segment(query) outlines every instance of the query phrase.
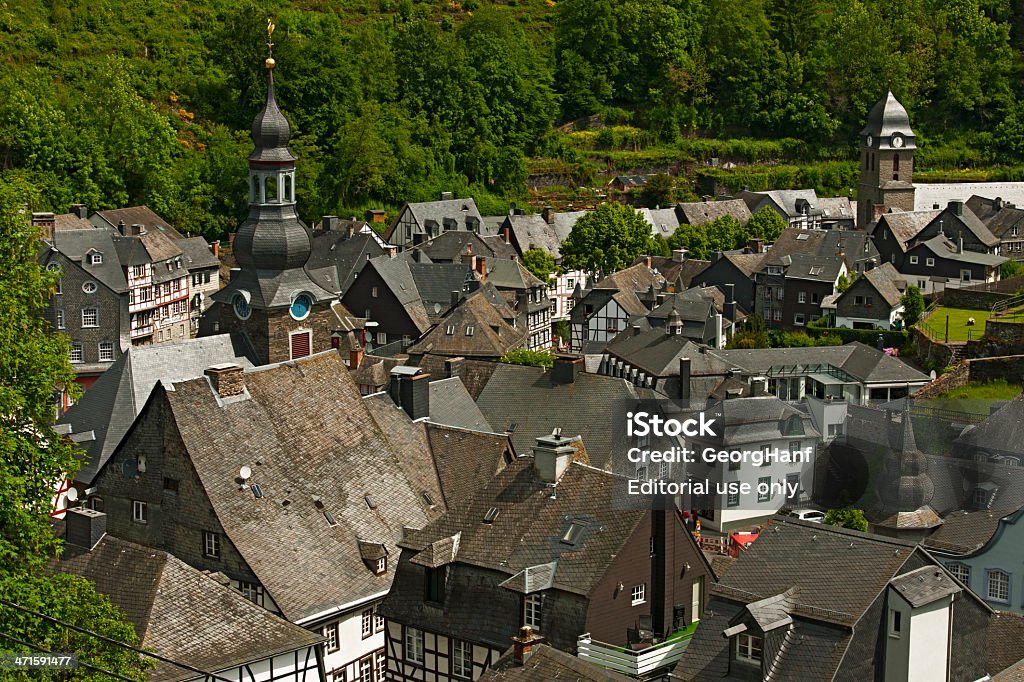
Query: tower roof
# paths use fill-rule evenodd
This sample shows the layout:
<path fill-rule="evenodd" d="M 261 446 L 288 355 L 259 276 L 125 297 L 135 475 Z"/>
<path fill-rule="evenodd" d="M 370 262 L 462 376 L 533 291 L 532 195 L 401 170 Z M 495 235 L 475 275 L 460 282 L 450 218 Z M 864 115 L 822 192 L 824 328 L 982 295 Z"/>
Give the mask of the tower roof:
<path fill-rule="evenodd" d="M 265 105 L 256 116 L 252 124 L 251 133 L 255 148 L 248 158 L 252 161 L 280 163 L 285 162 L 293 162 L 295 158 L 288 149 L 288 143 L 290 139 L 290 125 L 278 106 L 276 101 L 273 74 L 275 63 L 272 57 L 268 57 L 266 64 L 268 70 L 267 77 L 267 92 Z"/>
<path fill-rule="evenodd" d="M 878 101 L 871 110 L 868 116 L 866 124 L 860 134 L 864 136 L 870 135 L 880 142 L 885 143 L 891 135 L 899 133 L 906 139 L 906 147 L 913 147 L 914 134 L 911 128 L 909 115 L 903 105 L 898 101 L 890 90 L 885 97 Z"/>

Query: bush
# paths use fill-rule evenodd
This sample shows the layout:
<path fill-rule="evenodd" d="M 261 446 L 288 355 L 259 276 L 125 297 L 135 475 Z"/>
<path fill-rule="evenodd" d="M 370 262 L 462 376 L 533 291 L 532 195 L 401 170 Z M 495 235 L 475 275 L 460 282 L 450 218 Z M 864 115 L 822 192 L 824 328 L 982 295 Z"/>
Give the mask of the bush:
<path fill-rule="evenodd" d="M 808 327 L 806 331 L 810 336 L 817 338 L 829 336 L 839 338 L 842 343 L 834 345 L 842 345 L 856 341 L 877 349 L 879 335 L 883 336 L 883 347 L 895 347 L 902 348 L 908 344 L 910 340 L 909 332 L 905 330 L 892 331 L 876 330 L 867 330 L 836 328 Z"/>
<path fill-rule="evenodd" d="M 508 364 L 542 367 L 552 367 L 554 363 L 555 357 L 554 353 L 548 350 L 537 350 L 517 349 L 507 353 L 500 358 L 500 362 Z"/>

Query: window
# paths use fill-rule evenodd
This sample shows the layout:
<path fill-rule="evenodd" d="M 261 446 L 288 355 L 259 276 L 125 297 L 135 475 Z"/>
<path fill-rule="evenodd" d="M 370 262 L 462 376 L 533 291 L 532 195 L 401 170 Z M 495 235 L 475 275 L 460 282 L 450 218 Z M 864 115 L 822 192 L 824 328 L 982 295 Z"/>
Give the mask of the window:
<path fill-rule="evenodd" d="M 179 480 L 174 478 L 164 477 L 163 482 L 163 487 L 164 491 L 173 493 L 177 493 L 179 490 Z"/>
<path fill-rule="evenodd" d="M 766 299 L 770 299 L 772 294 L 772 288 L 770 287 L 766 287 L 764 291 L 764 298 Z"/>
<path fill-rule="evenodd" d="M 474 326 L 471 325 L 466 327 L 465 335 L 468 337 L 472 337 L 474 333 L 475 329 Z"/>
<path fill-rule="evenodd" d="M 835 437 L 843 435 L 843 431 L 844 427 L 842 423 L 836 424 L 828 424 L 828 435 L 831 437 Z"/>
<path fill-rule="evenodd" d="M 371 297 L 376 298 L 378 297 L 378 287 L 374 286 L 371 289 Z"/>
<path fill-rule="evenodd" d="M 372 674 L 373 660 L 373 655 L 368 655 L 359 660 L 359 673 L 358 682 L 373 682 Z"/>
<path fill-rule="evenodd" d="M 466 641 L 457 639 L 452 639 L 452 673 L 457 676 L 471 679 L 473 670 L 472 659 L 472 644 Z"/>
<path fill-rule="evenodd" d="M 361 616 L 361 634 L 363 639 L 370 637 L 374 632 L 373 628 L 374 610 L 373 608 L 362 611 Z"/>
<path fill-rule="evenodd" d="M 89 281 L 85 281 L 82 286 L 82 291 L 87 294 L 92 294 L 97 290 L 97 286 L 95 282 Z"/>
<path fill-rule="evenodd" d="M 806 317 L 804 313 L 797 313 L 794 317 L 794 324 L 798 326 L 804 326 Z"/>
<path fill-rule="evenodd" d="M 784 290 L 781 286 L 777 291 L 777 300 L 781 301 L 784 300 Z"/>
<path fill-rule="evenodd" d="M 412 663 L 422 665 L 425 663 L 424 643 L 424 631 L 411 627 L 407 627 L 405 635 L 405 661 Z"/>
<path fill-rule="evenodd" d="M 930 267 L 934 267 L 935 263 L 935 259 L 931 257 L 927 257 L 929 258 L 926 258 L 926 266 Z"/>
<path fill-rule="evenodd" d="M 311 351 L 311 332 L 295 332 L 290 335 L 290 355 L 291 359 L 306 357 L 310 355 Z"/>
<path fill-rule="evenodd" d="M 450 324 L 446 326 L 446 335 L 454 335 L 455 331 L 455 325 Z"/>
<path fill-rule="evenodd" d="M 902 612 L 896 609 L 890 609 L 889 614 L 889 637 L 898 638 L 901 636 L 902 626 Z"/>
<path fill-rule="evenodd" d="M 773 313 L 773 320 L 776 321 L 781 321 L 782 319 L 782 310 L 780 309 L 775 309 Z"/>
<path fill-rule="evenodd" d="M 857 305 L 863 305 L 864 303 L 864 298 L 863 296 L 855 295 L 854 298 L 854 304 Z"/>
<path fill-rule="evenodd" d="M 812 304 L 818 304 L 819 302 L 819 294 L 816 292 L 812 292 L 811 296 L 811 300 Z"/>
<path fill-rule="evenodd" d="M 262 587 L 257 583 L 245 581 L 239 581 L 239 590 L 243 597 L 256 604 L 261 605 Z"/>
<path fill-rule="evenodd" d="M 644 583 L 632 586 L 631 595 L 631 604 L 634 606 L 645 603 L 646 599 L 646 584 Z"/>
<path fill-rule="evenodd" d="M 735 507 L 739 506 L 740 496 L 738 491 L 730 490 L 727 495 L 727 507 Z"/>
<path fill-rule="evenodd" d="M 917 281 L 917 285 L 919 289 L 924 290 L 926 287 L 926 280 L 920 279 Z"/>
<path fill-rule="evenodd" d="M 132 500 L 132 521 L 141 524 L 146 524 L 148 521 L 148 506 L 146 502 L 137 500 Z"/>
<path fill-rule="evenodd" d="M 65 329 L 64 309 L 56 309 L 56 323 L 57 329 Z"/>
<path fill-rule="evenodd" d="M 736 655 L 738 659 L 753 662 L 760 662 L 762 657 L 762 638 L 743 633 L 737 635 L 737 644 Z"/>
<path fill-rule="evenodd" d="M 386 671 L 386 657 L 384 651 L 382 650 L 374 653 L 374 669 L 377 682 L 384 682 Z"/>
<path fill-rule="evenodd" d="M 757 501 L 760 503 L 771 501 L 771 484 L 772 480 L 771 477 L 761 477 L 758 480 L 757 494 L 758 493 Z"/>
<path fill-rule="evenodd" d="M 114 350 L 112 342 L 101 342 L 98 349 L 99 353 L 99 359 L 101 362 L 114 360 Z"/>
<path fill-rule="evenodd" d="M 378 610 L 375 606 L 374 611 L 374 632 L 377 633 L 384 631 L 385 622 L 385 618 L 378 613 Z"/>
<path fill-rule="evenodd" d="M 219 534 L 207 531 L 203 531 L 203 552 L 205 557 L 219 559 L 221 556 L 221 547 Z"/>
<path fill-rule="evenodd" d="M 535 593 L 524 596 L 524 615 L 523 624 L 534 628 L 539 631 L 541 627 L 542 613 L 542 595 L 539 593 Z"/>
<path fill-rule="evenodd" d="M 802 303 L 800 304 L 806 303 L 807 299 L 807 297 L 806 292 L 802 291 L 800 291 L 798 295 L 798 303 Z"/>
<path fill-rule="evenodd" d="M 435 568 L 426 568 L 426 600 L 430 602 L 441 603 L 444 601 L 446 576 L 446 567 L 443 566 Z"/>
<path fill-rule="evenodd" d="M 328 652 L 333 652 L 339 650 L 339 625 L 337 621 L 324 627 L 323 631 L 323 635 L 326 639 L 325 643 L 325 647 Z"/>
<path fill-rule="evenodd" d="M 59 277 L 56 284 L 56 288 L 55 293 L 57 294 L 61 294 L 63 293 L 62 288 L 62 277 Z"/>
<path fill-rule="evenodd" d="M 91 328 L 98 327 L 98 309 L 94 308 L 86 308 L 82 310 L 82 328 Z"/>
<path fill-rule="evenodd" d="M 635 480 L 642 481 L 646 481 L 648 478 L 648 470 L 646 466 L 637 466 L 636 471 Z"/>
<path fill-rule="evenodd" d="M 766 272 L 770 275 L 782 275 L 782 267 L 777 265 L 769 265 Z"/>
<path fill-rule="evenodd" d="M 966 282 L 971 282 L 971 271 L 968 269 L 962 269 L 960 272 L 961 281 Z"/>
<path fill-rule="evenodd" d="M 801 441 L 793 441 L 789 443 L 789 451 L 791 454 L 797 452 L 801 450 Z"/>
<path fill-rule="evenodd" d="M 965 585 L 969 585 L 970 577 L 970 566 L 966 564 L 958 562 L 952 562 L 947 564 L 947 568 L 952 575 Z"/>
<path fill-rule="evenodd" d="M 387 336 L 386 332 L 381 331 L 376 334 L 377 345 L 385 345 L 387 342 Z"/>
<path fill-rule="evenodd" d="M 909 257 L 909 263 L 915 265 L 919 263 L 919 258 L 917 255 L 913 255 Z"/>
<path fill-rule="evenodd" d="M 986 595 L 989 600 L 1004 602 L 1009 602 L 1010 594 L 1010 578 L 1009 574 L 1000 570 L 992 570 L 988 572 L 987 589 Z"/>
<path fill-rule="evenodd" d="M 387 557 L 383 557 L 378 559 L 375 564 L 374 573 L 378 575 L 385 573 L 387 569 Z"/>

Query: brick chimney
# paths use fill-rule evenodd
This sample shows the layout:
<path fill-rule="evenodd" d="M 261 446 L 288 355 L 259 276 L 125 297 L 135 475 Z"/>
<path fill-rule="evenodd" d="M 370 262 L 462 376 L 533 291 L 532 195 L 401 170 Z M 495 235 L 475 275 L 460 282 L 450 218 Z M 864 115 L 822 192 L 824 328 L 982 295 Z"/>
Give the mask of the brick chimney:
<path fill-rule="evenodd" d="M 349 370 L 357 370 L 361 364 L 364 353 L 362 346 L 357 346 L 349 350 Z"/>
<path fill-rule="evenodd" d="M 65 542 L 70 545 L 91 550 L 100 540 L 106 532 L 106 515 L 102 512 L 82 507 L 67 509 L 65 516 Z"/>
<path fill-rule="evenodd" d="M 553 207 L 549 206 L 545 206 L 541 213 L 542 219 L 549 225 L 554 224 L 554 212 Z"/>
<path fill-rule="evenodd" d="M 367 222 L 376 223 L 384 223 L 386 215 L 384 210 L 380 209 L 370 209 L 366 211 L 365 218 Z"/>
<path fill-rule="evenodd" d="M 50 240 L 54 239 L 55 227 L 55 214 L 51 212 L 33 212 L 31 216 L 31 222 L 34 227 L 40 228 L 44 238 Z"/>
<path fill-rule="evenodd" d="M 485 282 L 487 275 L 487 270 L 486 266 L 487 260 L 484 256 L 477 256 L 475 265 L 476 267 L 476 272 L 481 282 Z"/>
<path fill-rule="evenodd" d="M 520 635 L 512 638 L 514 645 L 514 659 L 517 665 L 522 665 L 529 659 L 533 652 L 534 647 L 545 639 L 531 627 L 525 625 L 520 628 Z"/>
<path fill-rule="evenodd" d="M 546 483 L 557 483 L 573 459 L 577 449 L 571 445 L 572 440 L 561 435 L 561 429 L 555 428 L 551 434 L 536 438 L 536 445 L 532 447 L 534 458 L 534 472 L 538 479 Z"/>
<path fill-rule="evenodd" d="M 222 398 L 240 395 L 244 394 L 245 386 L 242 366 L 231 363 L 223 363 L 207 368 L 204 373 L 217 395 Z"/>
<path fill-rule="evenodd" d="M 570 384 L 574 383 L 578 375 L 584 368 L 584 357 L 561 355 L 556 357 L 551 372 L 551 380 L 553 384 Z"/>
<path fill-rule="evenodd" d="M 751 238 L 748 242 L 748 249 L 751 253 L 756 254 L 760 254 L 764 252 L 764 241 L 759 238 Z"/>

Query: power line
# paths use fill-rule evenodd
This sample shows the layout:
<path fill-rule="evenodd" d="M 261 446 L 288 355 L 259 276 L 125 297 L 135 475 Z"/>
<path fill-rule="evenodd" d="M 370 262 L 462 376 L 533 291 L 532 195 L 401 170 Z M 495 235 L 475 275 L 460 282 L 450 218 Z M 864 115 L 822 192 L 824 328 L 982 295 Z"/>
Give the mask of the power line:
<path fill-rule="evenodd" d="M 0 597 L 0 603 L 15 609 L 87 635 L 113 645 L 133 651 L 137 653 L 202 675 L 212 680 L 217 680 L 221 682 L 235 682 L 235 681 L 195 667 L 134 646 L 81 627 L 24 607 Z"/>
<path fill-rule="evenodd" d="M 0 637 L 4 638 L 31 649 L 44 653 L 57 656 L 61 655 L 44 647 L 27 642 L 2 632 L 0 632 Z M 107 675 L 128 682 L 139 682 L 139 681 L 91 664 L 79 660 L 78 665 Z"/>

